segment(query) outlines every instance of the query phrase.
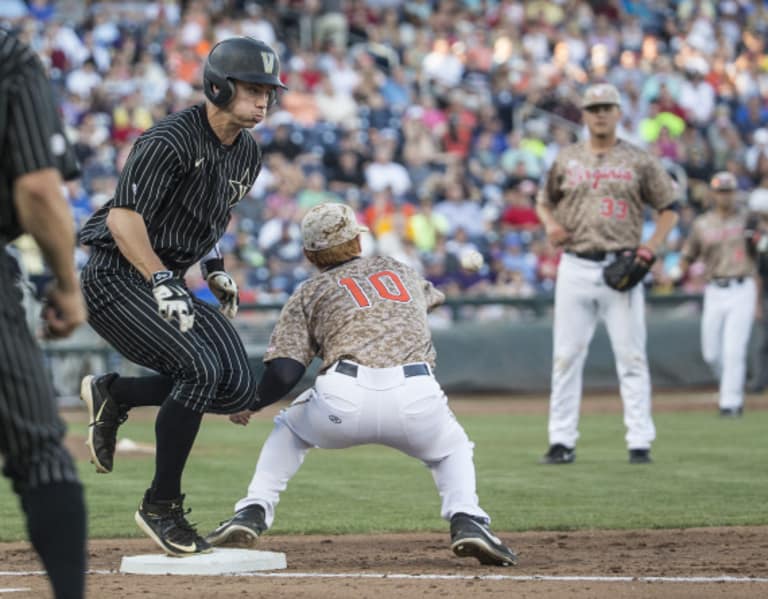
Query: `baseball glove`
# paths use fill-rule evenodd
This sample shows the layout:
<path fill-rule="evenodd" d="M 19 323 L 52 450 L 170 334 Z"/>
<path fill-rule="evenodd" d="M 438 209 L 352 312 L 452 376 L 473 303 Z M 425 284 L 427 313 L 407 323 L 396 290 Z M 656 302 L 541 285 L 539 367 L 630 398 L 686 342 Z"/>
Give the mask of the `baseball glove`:
<path fill-rule="evenodd" d="M 635 250 L 626 250 L 618 254 L 615 260 L 603 269 L 603 278 L 607 285 L 619 291 L 627 291 L 633 287 L 642 280 L 649 271 L 656 258 L 653 252 L 648 248 L 644 246 L 640 246 Z"/>

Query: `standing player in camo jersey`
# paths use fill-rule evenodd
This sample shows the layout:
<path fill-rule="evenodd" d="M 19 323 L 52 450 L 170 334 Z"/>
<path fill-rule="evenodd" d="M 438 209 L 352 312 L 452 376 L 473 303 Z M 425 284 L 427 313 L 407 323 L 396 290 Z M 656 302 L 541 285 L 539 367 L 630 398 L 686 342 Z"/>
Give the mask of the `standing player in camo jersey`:
<path fill-rule="evenodd" d="M 84 378 L 80 393 L 90 412 L 89 448 L 98 472 L 111 472 L 117 431 L 130 408 L 146 405 L 160 406 L 156 422 L 156 462 L 154 478 L 135 515 L 136 524 L 169 555 L 183 556 L 211 550 L 209 545 L 186 520 L 180 481 L 204 412 L 231 413 L 240 411 L 250 404 L 256 388 L 242 342 L 228 319 L 236 315 L 238 300 L 236 282 L 226 273 L 216 245 L 228 225 L 231 210 L 251 188 L 261 168 L 261 151 L 247 130 L 263 120 L 280 86 L 280 66 L 275 52 L 262 42 L 246 37 L 226 39 L 212 48 L 204 70 L 204 88 L 207 101 L 165 118 L 137 139 L 119 180 L 114 198 L 93 215 L 82 231 L 81 240 L 93 249 L 81 278 L 92 327 L 118 351 L 132 361 L 161 374 L 129 379 L 113 374 Z M 189 294 L 183 279 L 186 270 L 200 260 L 207 283 L 221 303 L 220 312 Z"/>
<path fill-rule="evenodd" d="M 62 178 L 71 179 L 79 174 L 73 150 L 67 142 L 43 65 L 32 50 L 7 31 L 0 29 L 0 211 L 0 450 L 4 476 L 8 477 L 24 511 L 30 542 L 40 557 L 51 582 L 55 599 L 80 599 L 84 596 L 86 556 L 86 509 L 76 467 L 63 442 L 65 431 L 40 349 L 28 328 L 15 275 L 17 266 L 5 249 L 6 244 L 25 232 L 33 237 L 50 268 L 53 280 L 46 294 L 46 307 L 43 313 L 46 337 L 55 338 L 67 337 L 87 317 L 74 266 L 75 233 L 69 205 L 62 193 Z"/>
<path fill-rule="evenodd" d="M 387 445 L 423 461 L 431 471 L 442 500 L 441 516 L 450 522 L 452 551 L 460 556 L 472 556 L 487 564 L 505 566 L 516 564 L 516 555 L 489 530 L 489 516 L 478 506 L 473 459 L 473 445 L 447 405 L 447 399 L 433 375 L 435 355 L 427 320 L 427 311 L 443 302 L 444 296 L 412 269 L 389 257 L 360 257 L 360 227 L 351 208 L 341 204 L 322 204 L 309 210 L 302 221 L 303 243 L 308 260 L 322 271 L 299 288 L 284 306 L 264 357 L 267 366 L 259 387 L 258 409 L 279 400 L 296 384 L 315 355 L 322 357 L 323 365 L 313 388 L 301 395 L 275 419 L 275 427 L 263 447 L 246 497 L 237 502 L 235 515 L 206 537 L 212 544 L 251 543 L 272 524 L 279 497 L 298 470 L 311 447 L 335 449 L 370 443 Z M 251 411 L 232 416 L 233 423 L 247 424 Z"/>
<path fill-rule="evenodd" d="M 701 329 L 701 347 L 703 357 L 719 380 L 719 414 L 725 417 L 742 416 L 748 344 L 758 298 L 757 287 L 754 281 L 756 248 L 752 244 L 754 236 L 747 236 L 747 210 L 739 207 L 736 202 L 738 187 L 737 179 L 728 171 L 714 174 L 710 185 L 714 203 L 711 210 L 696 218 L 682 250 L 681 274 L 684 275 L 691 263 L 698 259 L 703 260 L 707 282 L 704 295 Z"/>
<path fill-rule="evenodd" d="M 582 103 L 583 117 L 589 132 L 589 140 L 566 147 L 559 153 L 537 198 L 537 209 L 550 242 L 565 249 L 558 268 L 555 293 L 553 364 L 548 433 L 550 447 L 542 461 L 551 465 L 574 462 L 582 387 L 582 372 L 598 319 L 605 322 L 615 358 L 627 432 L 625 437 L 631 463 L 650 463 L 650 449 L 656 433 L 651 414 L 651 385 L 646 353 L 646 335 L 643 286 L 639 284 L 626 291 L 618 291 L 605 284 L 602 271 L 624 250 L 636 251 L 636 258 L 648 266 L 677 220 L 674 184 L 658 161 L 646 152 L 616 137 L 616 128 L 621 116 L 619 92 L 612 85 L 600 84 L 587 88 Z M 644 244 L 640 245 L 645 206 L 650 206 L 659 212 L 654 233 Z"/>

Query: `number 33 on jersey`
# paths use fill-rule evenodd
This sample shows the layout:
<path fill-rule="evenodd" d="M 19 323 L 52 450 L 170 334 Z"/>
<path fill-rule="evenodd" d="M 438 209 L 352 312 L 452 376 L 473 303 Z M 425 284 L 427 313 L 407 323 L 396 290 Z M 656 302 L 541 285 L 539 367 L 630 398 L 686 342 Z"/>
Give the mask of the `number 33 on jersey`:
<path fill-rule="evenodd" d="M 384 368 L 405 363 L 423 361 L 433 364 L 435 356 L 427 319 L 427 312 L 444 301 L 444 295 L 413 269 L 390 257 L 374 256 L 353 260 L 318 274 L 301 285 L 288 301 L 272 334 L 265 358 L 289 357 L 307 365 L 323 346 L 323 369 L 341 358 L 351 359 L 374 368 Z M 415 338 L 419 343 L 402 343 Z M 378 341 L 374 344 L 369 343 L 372 338 Z"/>

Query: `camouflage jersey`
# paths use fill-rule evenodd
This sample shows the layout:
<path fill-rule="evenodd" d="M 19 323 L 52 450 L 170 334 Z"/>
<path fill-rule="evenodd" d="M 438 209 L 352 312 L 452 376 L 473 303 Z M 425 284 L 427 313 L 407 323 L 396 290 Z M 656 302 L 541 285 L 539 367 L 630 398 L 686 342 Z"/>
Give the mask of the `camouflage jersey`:
<path fill-rule="evenodd" d="M 724 218 L 719 212 L 712 210 L 694 219 L 691 232 L 682 249 L 682 256 L 689 264 L 700 258 L 705 266 L 706 280 L 752 276 L 755 272 L 755 263 L 747 252 L 744 234 L 747 216 L 744 211 L 735 211 Z"/>
<path fill-rule="evenodd" d="M 559 153 L 537 198 L 537 203 L 550 208 L 554 217 L 571 235 L 564 245 L 566 251 L 577 252 L 611 251 L 637 247 L 641 241 L 645 204 L 662 211 L 676 200 L 674 183 L 656 158 L 624 140 L 618 140 L 614 146 L 604 153 L 598 154 L 591 151 L 588 142 L 577 143 L 566 147 Z"/>
<path fill-rule="evenodd" d="M 427 320 L 427 312 L 444 301 L 444 295 L 414 270 L 392 258 L 380 256 L 354 259 L 319 273 L 296 289 L 283 308 L 264 357 L 265 362 L 281 357 L 297 360 L 306 366 L 316 354 L 323 360 L 322 371 L 340 359 L 346 359 L 368 367 L 383 368 L 415 362 L 425 362 L 435 367 L 435 353 Z"/>

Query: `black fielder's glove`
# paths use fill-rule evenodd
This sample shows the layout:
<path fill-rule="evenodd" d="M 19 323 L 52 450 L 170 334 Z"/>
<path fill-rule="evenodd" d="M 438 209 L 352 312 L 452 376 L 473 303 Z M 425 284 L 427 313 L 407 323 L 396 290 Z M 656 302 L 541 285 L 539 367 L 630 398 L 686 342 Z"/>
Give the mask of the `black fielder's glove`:
<path fill-rule="evenodd" d="M 178 320 L 179 330 L 183 333 L 191 329 L 194 323 L 194 307 L 191 298 L 182 281 L 174 277 L 173 271 L 159 271 L 152 274 L 153 294 L 156 299 L 160 316 L 170 322 L 175 318 Z"/>
<path fill-rule="evenodd" d="M 644 278 L 649 271 L 656 258 L 653 252 L 647 246 L 641 246 L 634 250 L 626 250 L 620 253 L 615 259 L 603 269 L 603 278 L 607 285 L 619 291 L 626 291 L 632 288 Z"/>

